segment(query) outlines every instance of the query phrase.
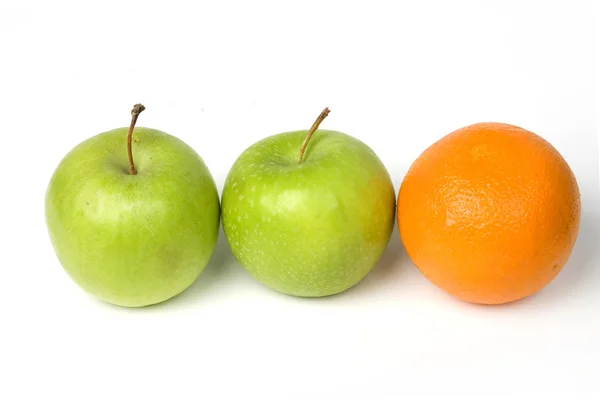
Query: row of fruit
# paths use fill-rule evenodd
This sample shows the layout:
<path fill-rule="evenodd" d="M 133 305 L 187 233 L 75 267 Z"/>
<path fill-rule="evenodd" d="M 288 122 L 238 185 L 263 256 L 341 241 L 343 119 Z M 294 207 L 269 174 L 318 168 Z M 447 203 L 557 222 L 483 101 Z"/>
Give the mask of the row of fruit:
<path fill-rule="evenodd" d="M 138 104 L 133 107 L 130 127 L 102 133 L 81 142 L 62 159 L 50 180 L 45 199 L 46 222 L 52 245 L 63 268 L 79 286 L 103 301 L 132 308 L 163 302 L 183 292 L 197 279 L 214 252 L 221 222 L 233 256 L 254 278 L 273 289 L 293 296 L 320 297 L 340 293 L 359 283 L 377 263 L 388 244 L 396 222 L 405 251 L 419 270 L 435 285 L 461 300 L 482 304 L 503 304 L 534 294 L 555 278 L 571 254 L 579 230 L 580 196 L 577 182 L 568 164 L 550 143 L 530 131 L 504 123 L 479 123 L 456 130 L 431 145 L 413 162 L 396 195 L 390 175 L 374 151 L 356 138 L 340 132 L 318 129 L 330 110 L 325 108 L 310 129 L 271 135 L 247 148 L 233 164 L 225 182 L 221 200 L 209 168 L 192 148 L 174 136 L 153 129 L 134 127 L 144 106 Z"/>

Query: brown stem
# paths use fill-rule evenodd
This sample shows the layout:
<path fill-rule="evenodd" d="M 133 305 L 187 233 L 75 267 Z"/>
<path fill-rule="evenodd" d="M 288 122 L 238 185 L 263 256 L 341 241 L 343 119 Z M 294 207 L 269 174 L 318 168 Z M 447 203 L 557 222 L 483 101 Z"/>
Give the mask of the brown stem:
<path fill-rule="evenodd" d="M 298 154 L 298 163 L 301 163 L 304 154 L 309 141 L 314 133 L 322 122 L 328 115 L 330 111 L 328 107 L 326 107 L 317 118 L 308 132 L 302 144 Z"/>
<path fill-rule="evenodd" d="M 139 114 L 145 110 L 145 106 L 141 104 L 135 104 L 131 112 L 132 117 L 127 137 L 127 148 L 129 164 L 129 174 L 134 176 L 137 172 L 134 164 L 132 152 L 132 134 L 139 115 Z"/>

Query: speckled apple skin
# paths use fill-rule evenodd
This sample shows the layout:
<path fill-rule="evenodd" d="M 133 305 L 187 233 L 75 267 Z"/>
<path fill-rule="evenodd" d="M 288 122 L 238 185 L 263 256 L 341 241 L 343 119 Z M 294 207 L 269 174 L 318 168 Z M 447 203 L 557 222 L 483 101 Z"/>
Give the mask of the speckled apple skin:
<path fill-rule="evenodd" d="M 395 206 L 395 193 L 389 173 L 379 158 L 366 144 L 351 136 L 337 131 L 317 130 L 309 143 L 301 163 L 297 162 L 298 152 L 308 131 L 302 130 L 274 135 L 257 142 L 242 153 L 231 168 L 225 183 L 222 196 L 222 218 L 225 235 L 234 255 L 241 265 L 256 279 L 271 288 L 290 295 L 305 297 L 320 297 L 340 293 L 359 283 L 377 263 L 388 243 L 394 226 Z"/>

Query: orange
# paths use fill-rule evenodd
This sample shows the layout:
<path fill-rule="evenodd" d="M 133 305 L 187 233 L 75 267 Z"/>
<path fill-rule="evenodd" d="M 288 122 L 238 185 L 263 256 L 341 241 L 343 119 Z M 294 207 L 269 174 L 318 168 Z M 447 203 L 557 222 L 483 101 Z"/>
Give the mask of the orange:
<path fill-rule="evenodd" d="M 427 279 L 444 291 L 467 302 L 483 304 L 499 304 L 511 302 L 531 295 L 542 289 L 557 276 L 569 258 L 578 234 L 581 210 L 579 189 L 574 175 L 566 161 L 551 144 L 536 134 L 516 126 L 500 123 L 478 123 L 454 131 L 427 148 L 414 162 L 404 178 L 399 192 L 397 217 L 400 236 L 409 257 Z"/>

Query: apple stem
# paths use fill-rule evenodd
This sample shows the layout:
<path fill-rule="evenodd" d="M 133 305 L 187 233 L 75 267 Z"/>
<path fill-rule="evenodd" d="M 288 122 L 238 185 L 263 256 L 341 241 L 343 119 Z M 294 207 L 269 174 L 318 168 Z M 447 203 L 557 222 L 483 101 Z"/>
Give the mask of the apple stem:
<path fill-rule="evenodd" d="M 306 149 L 309 141 L 314 133 L 322 122 L 328 115 L 330 111 L 328 107 L 326 107 L 317 118 L 308 132 L 302 144 L 298 154 L 298 163 L 301 163 Z"/>
<path fill-rule="evenodd" d="M 133 159 L 132 150 L 132 134 L 139 115 L 139 114 L 145 110 L 145 106 L 141 104 L 135 104 L 131 112 L 132 117 L 127 137 L 127 148 L 129 164 L 129 174 L 133 175 L 137 174 L 134 163 Z"/>

